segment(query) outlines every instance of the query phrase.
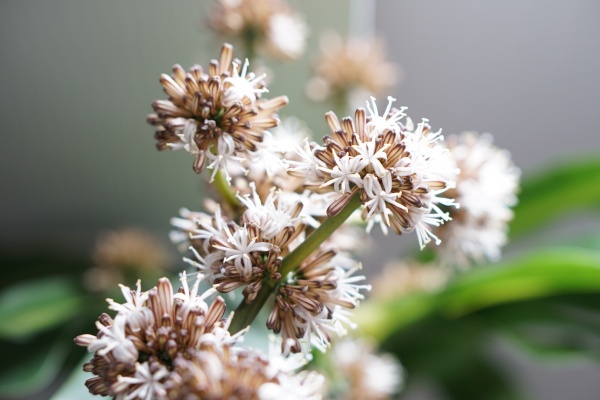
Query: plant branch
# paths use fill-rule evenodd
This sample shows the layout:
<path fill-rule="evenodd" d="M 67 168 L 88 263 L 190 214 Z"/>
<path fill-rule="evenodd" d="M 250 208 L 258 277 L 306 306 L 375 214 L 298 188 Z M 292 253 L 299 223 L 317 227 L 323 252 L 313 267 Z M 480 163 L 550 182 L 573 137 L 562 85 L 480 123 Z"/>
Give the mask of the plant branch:
<path fill-rule="evenodd" d="M 236 210 L 239 206 L 240 202 L 235 193 L 233 193 L 232 189 L 222 172 L 220 170 L 215 174 L 214 184 L 219 194 L 222 198 L 232 210 Z"/>
<path fill-rule="evenodd" d="M 235 311 L 229 330 L 232 335 L 251 325 L 251 324 L 271 295 L 275 286 L 274 282 L 265 282 L 254 301 L 251 303 L 246 303 L 244 298 Z"/>
<path fill-rule="evenodd" d="M 310 255 L 314 251 L 341 226 L 360 205 L 360 194 L 355 194 L 342 210 L 336 215 L 327 219 L 303 242 L 293 251 L 283 259 L 280 272 L 284 281 L 288 274 Z M 232 335 L 236 333 L 250 325 L 264 305 L 276 287 L 273 281 L 264 283 L 255 300 L 250 305 L 243 301 L 236 310 L 229 329 Z"/>
<path fill-rule="evenodd" d="M 293 251 L 286 256 L 283 260 L 280 270 L 283 279 L 285 279 L 288 273 L 298 266 L 303 261 L 340 227 L 361 204 L 359 193 L 353 195 L 351 199 L 341 211 L 334 216 L 327 219 Z"/>

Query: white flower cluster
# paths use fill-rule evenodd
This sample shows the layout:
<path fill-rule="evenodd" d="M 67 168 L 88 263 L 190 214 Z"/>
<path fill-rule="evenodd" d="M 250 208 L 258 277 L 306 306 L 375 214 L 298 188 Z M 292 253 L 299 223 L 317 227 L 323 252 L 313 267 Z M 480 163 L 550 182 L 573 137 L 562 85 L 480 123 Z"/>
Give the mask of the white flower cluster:
<path fill-rule="evenodd" d="M 466 132 L 459 135 L 449 137 L 448 147 L 459 171 L 455 178 L 457 183 L 454 195 L 462 207 L 458 210 L 452 211 L 453 223 L 443 227 L 439 233 L 444 238 L 444 245 L 439 250 L 443 263 L 459 267 L 467 267 L 473 262 L 496 261 L 500 258 L 501 250 L 507 240 L 508 223 L 513 217 L 512 207 L 517 203 L 516 193 L 519 186 L 520 170 L 514 165 L 508 152 L 493 145 L 493 137 L 489 134 L 479 135 L 473 132 Z"/>
<path fill-rule="evenodd" d="M 297 393 L 312 399 L 320 399 L 320 387 L 325 379 L 315 372 L 295 372 L 307 362 L 301 355 L 291 355 L 287 346 L 282 350 L 281 341 L 274 340 L 267 356 L 235 346 L 242 341 L 245 330 L 232 335 L 227 331 L 232 318 L 223 319 L 225 308 L 224 301 L 219 297 L 210 305 L 205 302 L 206 298 L 215 293 L 213 289 L 201 294 L 197 293 L 201 276 L 190 289 L 185 272 L 181 278 L 182 288 L 174 294 L 170 282 L 165 278 L 160 280 L 157 287 L 147 292 L 142 292 L 138 281 L 136 291 L 131 291 L 128 287 L 120 286 L 127 302 L 120 304 L 108 298 L 109 308 L 118 311 L 113 319 L 104 314 L 97 323 L 98 335 L 81 335 L 76 338 L 76 343 L 95 353 L 94 359 L 83 368 L 96 374 L 85 383 L 92 393 L 113 396 L 124 399 L 141 399 L 216 398 L 229 398 L 234 394 L 247 398 L 274 399 L 276 394 Z"/>
<path fill-rule="evenodd" d="M 449 156 L 448 151 L 440 142 L 444 139 L 439 132 L 431 132 L 426 119 L 415 126 L 409 118 L 404 125 L 400 121 L 405 117 L 404 110 L 392 109 L 393 98 L 388 97 L 388 106 L 380 116 L 374 97 L 367 105 L 369 116 L 362 108 L 356 111 L 354 120 L 346 118 L 340 123 L 334 113 L 328 113 L 327 118 L 331 133 L 322 146 L 307 141 L 304 147 L 297 149 L 302 161 L 289 161 L 289 173 L 305 177 L 307 187 L 320 191 L 330 190 L 338 194 L 337 199 L 329 206 L 328 215 L 335 215 L 347 204 L 351 197 L 358 193 L 363 207 L 363 218 L 368 221 L 367 230 L 377 223 L 386 234 L 389 226 L 397 233 L 416 231 L 421 248 L 433 238 L 439 245 L 439 240 L 432 232 L 428 226 L 439 226 L 450 219 L 447 212 L 442 211 L 440 205 L 449 206 L 454 204 L 453 200 L 440 195 L 455 184 L 446 178 L 443 169 Z"/>
<path fill-rule="evenodd" d="M 226 43 L 222 48 L 219 60 L 212 60 L 207 72 L 199 65 L 194 66 L 187 72 L 179 65 L 174 66 L 172 76 L 161 74 L 160 82 L 169 99 L 156 101 L 151 105 L 156 113 L 148 115 L 148 122 L 156 127 L 155 137 L 158 149 L 184 149 L 195 157 L 193 168 L 198 174 L 206 167 L 212 170 L 211 180 L 215 178 L 218 171 L 223 171 L 229 181 L 228 170 L 244 170 L 242 163 L 247 157 L 246 153 L 256 150 L 267 129 L 277 126 L 278 122 L 277 111 L 288 103 L 287 97 L 282 96 L 269 100 L 260 97 L 268 91 L 265 85 L 265 75 L 257 75 L 248 70 L 249 64 L 247 59 L 243 65 L 238 61 L 233 59 L 233 48 Z"/>
<path fill-rule="evenodd" d="M 345 382 L 346 389 L 342 398 L 350 399 L 381 400 L 389 399 L 401 390 L 404 384 L 404 371 L 399 362 L 390 354 L 376 354 L 374 344 L 364 339 L 345 339 L 334 343 L 332 354 L 332 361 L 336 367 L 338 374 Z"/>
<path fill-rule="evenodd" d="M 239 223 L 223 218 L 218 206 L 214 215 L 184 211 L 181 218 L 175 218 L 172 222 L 179 229 L 185 231 L 172 234 L 177 239 L 187 237 L 195 259 L 185 258 L 186 262 L 197 268 L 203 276 L 221 292 L 228 292 L 244 286 L 243 294 L 247 303 L 253 302 L 265 282 L 274 281 L 276 302 L 267 324 L 269 328 L 282 335 L 285 340 L 293 340 L 293 352 L 308 352 L 311 344 L 324 351 L 328 347 L 332 334 L 340 336 L 346 334 L 346 327 L 355 328 L 349 317 L 349 310 L 355 308 L 364 296 L 359 292 L 370 289 L 369 285 L 358 284 L 365 276 L 353 276 L 358 269 L 355 261 L 342 251 L 357 245 L 355 238 L 341 242 L 334 235 L 296 268 L 285 276 L 281 276 L 280 269 L 284 257 L 295 249 L 306 237 L 305 231 L 309 222 L 301 216 L 302 203 L 298 201 L 287 201 L 290 197 L 281 198 L 283 192 L 272 189 L 263 202 L 255 189 L 255 185 L 251 182 L 252 193 L 238 197 L 244 210 Z"/>

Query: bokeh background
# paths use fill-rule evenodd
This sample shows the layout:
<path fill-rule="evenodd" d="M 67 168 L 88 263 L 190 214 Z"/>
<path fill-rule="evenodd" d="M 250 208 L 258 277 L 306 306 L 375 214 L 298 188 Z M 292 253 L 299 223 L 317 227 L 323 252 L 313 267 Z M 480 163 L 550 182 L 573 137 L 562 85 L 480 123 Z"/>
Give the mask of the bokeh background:
<path fill-rule="evenodd" d="M 0 120 L 2 124 L 2 145 L 0 149 L 0 248 L 3 272 L 0 287 L 6 288 L 25 279 L 54 274 L 56 265 L 42 260 L 73 259 L 72 273 L 86 263 L 98 233 L 125 226 L 140 226 L 168 240 L 169 220 L 181 206 L 198 210 L 202 193 L 201 181 L 192 171 L 188 153 L 159 153 L 154 149 L 153 130 L 144 120 L 153 100 L 164 97 L 158 78 L 176 62 L 186 67 L 217 57 L 220 41 L 206 29 L 206 11 L 212 2 L 204 0 L 170 2 L 155 0 L 102 1 L 80 0 L 4 0 L 0 2 Z M 592 0 L 553 1 L 431 0 L 325 1 L 305 0 L 292 3 L 303 13 L 310 28 L 307 54 L 296 64 L 272 63 L 271 95 L 288 94 L 291 103 L 281 115 L 293 115 L 307 122 L 318 138 L 326 132 L 323 106 L 311 103 L 304 95 L 304 83 L 308 78 L 319 35 L 328 30 L 359 34 L 379 33 L 386 39 L 390 59 L 402 66 L 404 78 L 392 94 L 414 119 L 429 118 L 433 128 L 442 127 L 447 134 L 470 130 L 493 132 L 497 145 L 508 149 L 526 176 L 559 161 L 600 151 L 600 96 L 600 3 Z M 596 399 L 600 389 L 600 367 L 584 361 L 556 364 L 537 363 L 503 344 L 492 344 L 491 351 L 509 366 L 531 399 Z M 569 236 L 600 227 L 598 214 L 583 213 L 556 221 L 544 231 L 507 249 L 510 256 L 541 242 L 557 243 Z M 416 241 L 415 237 L 375 237 L 372 253 L 364 256 L 375 269 L 387 259 L 401 255 L 397 242 Z M 423 381 L 405 395 L 410 399 L 436 399 L 436 393 Z"/>

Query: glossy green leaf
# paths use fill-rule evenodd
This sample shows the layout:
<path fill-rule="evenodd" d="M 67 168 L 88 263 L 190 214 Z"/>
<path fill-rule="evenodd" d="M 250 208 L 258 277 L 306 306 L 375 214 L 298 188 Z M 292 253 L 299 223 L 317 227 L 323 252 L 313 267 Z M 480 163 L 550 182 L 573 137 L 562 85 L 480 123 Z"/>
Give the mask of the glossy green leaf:
<path fill-rule="evenodd" d="M 600 157 L 595 156 L 563 163 L 547 171 L 523 181 L 519 195 L 519 203 L 515 208 L 515 217 L 510 226 L 510 234 L 514 237 L 527 233 L 560 216 L 573 211 L 600 207 Z"/>
<path fill-rule="evenodd" d="M 41 280 L 30 281 L 9 287 L 0 294 L 0 338 L 22 340 L 26 337 L 64 322 L 76 315 L 81 306 L 82 298 L 76 287 L 71 281 L 61 278 L 49 278 Z"/>
<path fill-rule="evenodd" d="M 484 267 L 472 270 L 459 276 L 445 288 L 437 292 L 415 294 L 389 301 L 381 301 L 373 300 L 365 303 L 357 311 L 356 320 L 362 332 L 379 340 L 385 339 L 394 332 L 431 315 L 441 315 L 447 318 L 457 318 L 479 310 L 522 300 L 541 298 L 562 294 L 600 292 L 600 253 L 592 250 L 573 248 L 563 248 L 540 251 L 517 260 L 490 267 Z"/>

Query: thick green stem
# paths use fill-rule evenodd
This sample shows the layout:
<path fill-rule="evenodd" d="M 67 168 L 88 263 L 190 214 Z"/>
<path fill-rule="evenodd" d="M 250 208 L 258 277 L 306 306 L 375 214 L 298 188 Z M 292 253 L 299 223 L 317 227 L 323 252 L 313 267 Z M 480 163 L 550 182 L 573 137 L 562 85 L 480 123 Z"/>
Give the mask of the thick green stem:
<path fill-rule="evenodd" d="M 355 194 L 341 211 L 336 215 L 327 219 L 303 242 L 293 251 L 284 258 L 280 270 L 282 281 L 286 279 L 287 275 L 303 261 L 313 252 L 343 224 L 360 205 L 360 194 Z M 276 286 L 272 281 L 270 282 L 265 282 L 254 301 L 250 305 L 243 301 L 238 307 L 235 312 L 229 331 L 234 334 L 250 325 L 272 293 Z"/>
<path fill-rule="evenodd" d="M 251 324 L 271 295 L 275 286 L 274 282 L 265 282 L 254 301 L 249 304 L 244 301 L 239 305 L 235 311 L 229 330 L 231 334 L 234 334 L 251 325 Z"/>
<path fill-rule="evenodd" d="M 360 196 L 357 192 L 350 200 L 342 210 L 336 215 L 327 219 L 309 236 L 293 251 L 283 259 L 280 271 L 283 280 L 286 278 L 287 274 L 299 265 L 342 225 L 360 205 Z"/>
<path fill-rule="evenodd" d="M 232 210 L 236 210 L 240 203 L 239 200 L 233 192 L 231 187 L 227 181 L 225 177 L 221 171 L 217 171 L 214 181 L 215 186 L 220 195 L 226 203 L 230 206 Z"/>

